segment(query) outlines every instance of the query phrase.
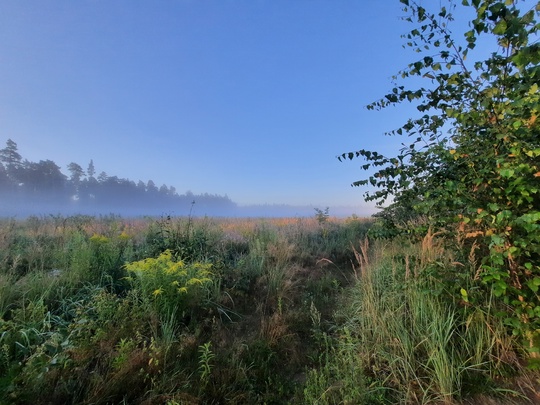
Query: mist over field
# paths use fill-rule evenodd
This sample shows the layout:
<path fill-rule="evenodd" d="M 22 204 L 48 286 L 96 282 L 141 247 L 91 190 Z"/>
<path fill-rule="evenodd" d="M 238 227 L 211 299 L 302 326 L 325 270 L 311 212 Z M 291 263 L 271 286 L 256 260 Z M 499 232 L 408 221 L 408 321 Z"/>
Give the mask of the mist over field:
<path fill-rule="evenodd" d="M 337 217 L 347 217 L 351 216 L 368 217 L 376 211 L 369 208 L 340 206 L 336 207 L 324 207 L 311 205 L 299 206 L 282 204 L 240 205 L 226 197 L 207 195 L 196 195 L 191 196 L 179 195 L 169 204 L 154 204 L 136 200 L 129 203 L 122 199 L 117 200 L 111 199 L 105 204 L 83 203 L 74 199 L 73 196 L 68 200 L 63 199 L 59 196 L 49 196 L 45 199 L 33 198 L 26 200 L 13 196 L 2 194 L 0 205 L 0 217 L 10 217 L 23 219 L 29 216 L 40 216 L 59 215 L 63 216 L 78 215 L 118 215 L 122 217 L 156 217 L 163 216 L 184 217 L 188 216 L 197 217 L 228 217 L 232 218 L 253 217 L 308 217 L 316 215 L 316 209 L 328 209 L 329 215 Z"/>
<path fill-rule="evenodd" d="M 329 215 L 337 217 L 347 217 L 352 216 L 367 217 L 376 212 L 370 208 L 340 206 L 334 207 L 326 207 L 311 205 L 300 206 L 281 204 L 239 205 L 226 197 L 200 195 L 189 197 L 180 194 L 171 205 L 154 204 L 154 205 L 136 201 L 128 204 L 122 199 L 118 200 L 110 199 L 107 204 L 83 204 L 73 199 L 66 201 L 51 196 L 46 199 L 39 199 L 21 200 L 16 197 L 3 194 L 0 203 L 0 217 L 10 217 L 23 219 L 29 216 L 40 216 L 59 215 L 63 216 L 78 215 L 118 215 L 122 217 L 155 217 L 164 216 L 183 217 L 187 216 L 198 217 L 228 217 L 232 218 L 253 217 L 310 217 L 316 214 L 315 210 L 329 208 Z"/>
<path fill-rule="evenodd" d="M 328 208 L 309 205 L 265 204 L 240 205 L 227 196 L 207 193 L 195 194 L 189 191 L 179 195 L 174 186 L 161 185 L 159 188 L 153 180 L 135 182 L 129 179 L 107 174 L 102 170 L 98 175 L 92 159 L 85 170 L 74 161 L 67 165 L 68 175 L 64 174 L 59 166 L 53 160 L 43 160 L 32 162 L 22 157 L 15 141 L 8 139 L 5 148 L 0 149 L 0 217 L 27 217 L 31 215 L 107 215 L 112 214 L 127 217 L 154 216 L 202 216 L 225 217 L 264 217 L 309 216 L 314 215 L 316 209 L 324 209 Z M 369 211 L 351 207 L 331 207 L 331 216 L 369 215 Z"/>

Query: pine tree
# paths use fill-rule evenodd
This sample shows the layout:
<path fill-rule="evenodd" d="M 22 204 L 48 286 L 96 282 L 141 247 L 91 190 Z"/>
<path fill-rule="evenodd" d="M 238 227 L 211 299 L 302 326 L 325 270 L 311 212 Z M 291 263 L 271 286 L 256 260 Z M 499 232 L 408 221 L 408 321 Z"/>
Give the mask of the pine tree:
<path fill-rule="evenodd" d="M 12 140 L 8 139 L 6 143 L 6 147 L 0 150 L 0 162 L 4 164 L 6 170 L 9 177 L 12 181 L 17 179 L 20 171 L 22 167 L 22 157 L 18 152 L 18 148 L 16 143 Z"/>

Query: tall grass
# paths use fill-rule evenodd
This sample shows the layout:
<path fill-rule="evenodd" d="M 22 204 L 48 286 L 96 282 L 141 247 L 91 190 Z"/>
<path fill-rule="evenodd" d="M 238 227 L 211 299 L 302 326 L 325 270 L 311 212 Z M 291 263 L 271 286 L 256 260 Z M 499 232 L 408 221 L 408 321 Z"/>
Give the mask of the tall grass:
<path fill-rule="evenodd" d="M 431 275 L 430 266 L 446 266 L 447 271 L 452 271 L 453 258 L 446 256 L 433 235 L 428 233 L 426 239 L 416 245 L 403 240 L 391 244 L 379 242 L 375 245 L 370 258 L 367 240 L 354 250 L 356 256 L 358 281 L 348 292 L 348 296 L 338 317 L 342 321 L 329 349 L 319 368 L 311 371 L 306 386 L 305 399 L 317 403 L 422 403 L 458 403 L 462 398 L 477 394 L 497 395 L 508 391 L 497 385 L 497 379 L 519 369 L 515 349 L 516 345 L 494 313 L 489 296 L 475 306 L 452 299 L 441 291 L 441 287 Z M 367 384 L 352 398 L 349 386 L 357 379 L 359 374 Z M 341 372 L 341 364 L 350 362 L 351 356 L 356 360 L 350 365 L 356 372 Z"/>

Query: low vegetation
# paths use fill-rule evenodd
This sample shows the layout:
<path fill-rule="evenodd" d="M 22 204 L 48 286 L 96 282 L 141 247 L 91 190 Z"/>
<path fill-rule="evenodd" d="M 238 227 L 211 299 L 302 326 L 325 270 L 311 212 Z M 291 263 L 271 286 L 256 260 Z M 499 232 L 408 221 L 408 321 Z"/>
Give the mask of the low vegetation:
<path fill-rule="evenodd" d="M 540 374 L 527 366 L 529 355 L 527 348 L 516 334 L 509 333 L 509 329 L 500 316 L 501 303 L 494 294 L 484 292 L 475 276 L 478 270 L 477 258 L 473 252 L 461 261 L 443 246 L 444 239 L 429 233 L 422 238 L 397 238 L 390 242 L 381 240 L 372 242 L 371 249 L 367 238 L 356 250 L 358 283 L 344 291 L 334 318 L 334 327 L 331 334 L 322 336 L 327 348 L 320 354 L 319 365 L 308 372 L 304 391 L 306 403 L 331 404 L 525 404 L 539 402 Z"/>
<path fill-rule="evenodd" d="M 131 220 L 112 217 L 32 217 L 24 221 L 2 220 L 0 233 L 0 404 L 231 404 L 296 403 L 331 404 L 456 403 L 484 403 L 489 398 L 518 402 L 534 398 L 539 376 L 525 367 L 524 348 L 496 315 L 497 304 L 490 296 L 474 297 L 474 285 L 457 300 L 451 279 L 442 284 L 440 274 L 459 279 L 478 268 L 473 250 L 465 262 L 451 255 L 436 235 L 429 234 L 422 239 L 370 240 L 371 219 L 304 218 L 263 220 L 187 219 Z"/>
<path fill-rule="evenodd" d="M 319 335 L 330 332 L 332 314 L 341 291 L 354 280 L 352 243 L 365 237 L 370 221 L 352 218 L 348 220 L 324 219 L 234 220 L 191 219 L 127 220 L 113 217 L 32 217 L 23 221 L 3 220 L 0 227 L 0 396 L 5 404 L 134 403 L 301 403 L 306 370 L 317 365 L 320 347 Z"/>

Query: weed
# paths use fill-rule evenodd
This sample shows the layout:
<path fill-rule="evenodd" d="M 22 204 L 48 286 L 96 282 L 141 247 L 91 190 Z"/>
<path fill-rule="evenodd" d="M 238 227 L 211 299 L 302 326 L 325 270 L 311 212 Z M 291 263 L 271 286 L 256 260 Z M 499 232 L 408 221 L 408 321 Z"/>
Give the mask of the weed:
<path fill-rule="evenodd" d="M 212 283 L 211 265 L 200 263 L 187 264 L 180 260 L 175 260 L 171 251 L 167 250 L 155 258 L 149 258 L 139 261 L 126 264 L 125 268 L 135 276 L 134 280 L 136 286 L 141 289 L 146 299 L 153 303 L 159 312 L 166 315 L 178 312 L 185 318 L 187 311 L 197 306 L 204 301 L 202 297 L 206 287 Z"/>
<path fill-rule="evenodd" d="M 133 219 L 58 216 L 17 221 L 0 221 L 0 396 L 10 403 L 172 403 L 314 403 L 318 404 L 351 403 L 461 402 L 472 396 L 507 395 L 512 389 L 521 396 L 534 391 L 534 375 L 524 374 L 515 338 L 507 334 L 487 289 L 475 279 L 478 251 L 469 245 L 463 254 L 449 254 L 437 234 L 429 233 L 404 240 L 376 241 L 365 239 L 371 221 L 356 218 L 340 219 L 326 217 L 323 227 L 315 217 L 268 220 L 188 218 Z M 520 375 L 522 390 L 509 385 L 513 376 Z"/>
<path fill-rule="evenodd" d="M 207 342 L 199 347 L 199 370 L 201 386 L 204 391 L 209 382 L 211 375 L 213 366 L 212 365 L 212 361 L 215 356 L 211 349 L 211 342 Z"/>

